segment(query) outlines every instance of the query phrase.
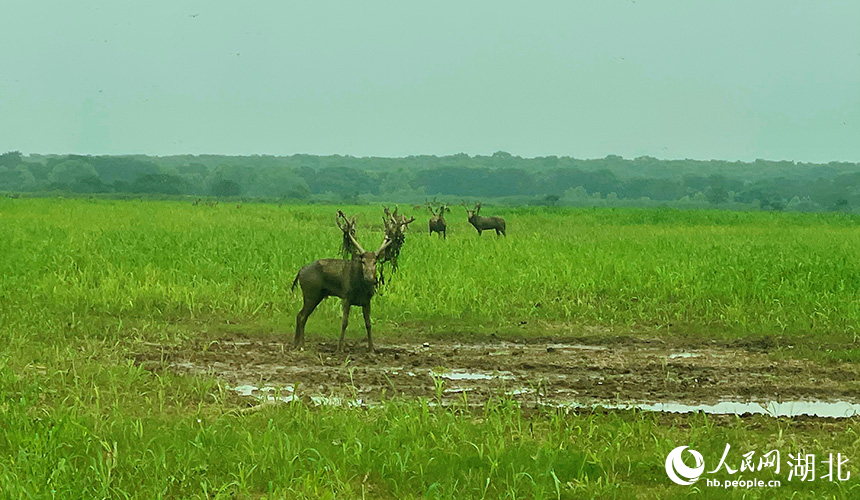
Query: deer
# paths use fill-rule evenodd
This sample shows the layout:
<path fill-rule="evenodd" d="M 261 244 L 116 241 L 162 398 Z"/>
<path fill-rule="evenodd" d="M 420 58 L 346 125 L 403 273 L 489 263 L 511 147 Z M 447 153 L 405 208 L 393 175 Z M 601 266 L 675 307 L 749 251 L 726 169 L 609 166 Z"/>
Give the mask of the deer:
<path fill-rule="evenodd" d="M 470 222 L 476 229 L 480 236 L 484 230 L 495 230 L 497 236 L 501 235 L 506 236 L 506 224 L 504 219 L 500 217 L 484 217 L 479 215 L 481 204 L 480 202 L 476 203 L 475 208 L 471 211 L 466 205 L 464 200 L 461 204 L 466 210 L 468 222 Z"/>
<path fill-rule="evenodd" d="M 383 206 L 384 213 L 383 220 L 385 237 L 392 242 L 383 255 L 383 261 L 390 263 L 392 271 L 396 271 L 398 267 L 398 262 L 400 251 L 405 241 L 405 232 L 408 228 L 409 224 L 415 221 L 414 216 L 407 219 L 405 215 L 398 215 L 399 207 L 396 206 L 394 212 L 390 211 L 387 206 Z M 381 280 L 384 284 L 384 276 L 380 276 Z"/>
<path fill-rule="evenodd" d="M 343 231 L 354 249 L 351 259 L 319 259 L 301 268 L 292 283 L 291 290 L 295 290 L 297 283 L 301 288 L 303 299 L 303 305 L 296 318 L 296 327 L 294 341 L 294 349 L 303 348 L 305 325 L 309 317 L 323 299 L 332 296 L 341 297 L 343 313 L 340 338 L 338 345 L 338 352 L 342 351 L 345 333 L 348 323 L 349 312 L 352 306 L 361 306 L 364 318 L 369 352 L 374 352 L 371 334 L 371 299 L 375 293 L 378 281 L 377 276 L 377 264 L 392 241 L 387 234 L 380 248 L 374 252 L 365 251 L 350 231 Z"/>
<path fill-rule="evenodd" d="M 447 222 L 445 221 L 444 216 L 445 212 L 450 212 L 450 209 L 446 205 L 442 204 L 436 212 L 428 202 L 427 206 L 432 216 L 429 222 L 429 234 L 432 236 L 434 232 L 439 233 L 445 240 L 446 238 Z"/>

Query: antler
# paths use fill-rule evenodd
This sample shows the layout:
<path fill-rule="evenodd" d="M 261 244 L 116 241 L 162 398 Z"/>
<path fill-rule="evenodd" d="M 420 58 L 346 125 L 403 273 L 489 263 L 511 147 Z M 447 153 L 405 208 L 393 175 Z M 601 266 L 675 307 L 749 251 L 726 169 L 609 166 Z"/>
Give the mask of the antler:
<path fill-rule="evenodd" d="M 347 234 L 352 243 L 359 252 L 360 253 L 365 253 L 365 251 L 361 246 L 356 240 L 354 237 L 351 232 Z"/>
<path fill-rule="evenodd" d="M 347 231 L 347 223 L 348 225 L 347 219 L 344 213 L 339 209 L 337 210 L 336 219 L 336 223 L 341 230 L 343 231 Z M 342 224 L 341 219 L 345 220 Z"/>
<path fill-rule="evenodd" d="M 355 223 L 358 217 L 358 214 L 354 215 L 353 217 L 348 219 L 344 213 L 338 208 L 336 218 L 336 222 L 338 226 L 342 231 L 346 232 L 350 229 L 354 229 Z M 341 219 L 344 219 L 342 224 Z"/>
<path fill-rule="evenodd" d="M 385 238 L 382 244 L 378 250 L 376 252 L 377 256 L 381 256 L 385 250 L 392 242 L 391 238 L 386 234 Z"/>

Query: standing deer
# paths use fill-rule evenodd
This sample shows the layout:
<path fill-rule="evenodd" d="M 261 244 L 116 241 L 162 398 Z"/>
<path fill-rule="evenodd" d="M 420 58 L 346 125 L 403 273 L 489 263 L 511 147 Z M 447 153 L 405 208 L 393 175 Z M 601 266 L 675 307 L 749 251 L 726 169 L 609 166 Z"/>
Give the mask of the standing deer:
<path fill-rule="evenodd" d="M 384 226 L 384 232 L 387 238 L 391 243 L 382 256 L 384 261 L 390 263 L 392 271 L 396 271 L 398 266 L 398 260 L 401 248 L 405 242 L 405 232 L 409 224 L 415 221 L 414 216 L 407 219 L 405 215 L 398 215 L 399 207 L 395 207 L 395 209 L 392 213 L 387 206 L 383 206 L 384 214 L 383 220 Z"/>
<path fill-rule="evenodd" d="M 342 298 L 343 311 L 342 328 L 337 351 L 342 350 L 345 333 L 347 327 L 350 308 L 355 305 L 362 307 L 367 335 L 368 348 L 370 352 L 374 351 L 371 335 L 370 302 L 376 291 L 377 281 L 377 263 L 391 242 L 387 235 L 377 252 L 366 252 L 355 239 L 352 233 L 345 231 L 355 250 L 351 259 L 319 259 L 301 268 L 292 284 L 292 291 L 299 283 L 303 297 L 303 306 L 296 318 L 296 328 L 294 342 L 294 347 L 299 348 L 303 346 L 305 325 L 308 318 L 323 299 L 330 296 Z"/>
<path fill-rule="evenodd" d="M 506 227 L 505 220 L 500 217 L 485 217 L 478 215 L 482 205 L 480 202 L 476 203 L 474 210 L 469 210 L 464 201 L 461 204 L 466 210 L 468 220 L 476 229 L 480 236 L 484 230 L 495 230 L 498 237 L 499 234 L 506 236 Z"/>
<path fill-rule="evenodd" d="M 443 203 L 439 208 L 436 212 L 428 202 L 427 207 L 430 211 L 432 216 L 429 222 L 429 233 L 432 237 L 433 232 L 440 233 L 445 240 L 446 238 L 447 222 L 445 221 L 444 216 L 445 212 L 450 212 L 450 209 Z"/>

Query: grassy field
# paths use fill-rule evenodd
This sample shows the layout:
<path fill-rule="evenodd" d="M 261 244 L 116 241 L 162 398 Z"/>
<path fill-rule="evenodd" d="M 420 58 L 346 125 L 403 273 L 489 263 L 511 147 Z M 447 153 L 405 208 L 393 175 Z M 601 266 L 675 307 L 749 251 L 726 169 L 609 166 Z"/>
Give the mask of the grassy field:
<path fill-rule="evenodd" d="M 411 498 L 671 498 L 699 492 L 704 498 L 725 498 L 724 490 L 672 485 L 662 462 L 670 450 L 683 444 L 718 458 L 728 441 L 735 449 L 845 455 L 860 464 L 860 441 L 854 419 L 837 421 L 662 415 L 634 412 L 526 410 L 503 398 L 485 408 L 436 407 L 426 400 L 395 400 L 373 409 L 323 408 L 297 403 L 246 413 L 218 380 L 146 371 L 132 357 L 144 344 L 172 344 L 234 332 L 256 335 L 282 334 L 289 343 L 301 298 L 288 289 L 299 267 L 317 258 L 337 256 L 340 233 L 334 223 L 334 207 L 249 204 L 205 206 L 174 202 L 3 198 L 0 204 L 0 493 L 9 498 Z M 485 209 L 486 215 L 503 215 L 508 221 L 508 238 L 478 237 L 459 208 L 449 216 L 449 240 L 426 236 L 426 216 L 421 212 L 404 248 L 399 270 L 374 301 L 375 338 L 460 338 L 464 336 L 641 335 L 729 340 L 768 337 L 775 346 L 773 357 L 802 356 L 822 362 L 856 362 L 855 346 L 860 319 L 860 218 L 846 215 L 616 209 Z M 312 316 L 307 328 L 308 342 L 338 336 L 340 305 L 330 299 Z M 358 238 L 366 248 L 380 245 L 382 224 L 380 207 L 343 207 L 348 214 L 360 213 Z M 854 472 L 851 481 L 805 483 L 795 498 L 856 498 Z M 795 484 L 778 490 L 754 489 L 733 492 L 747 498 L 787 497 Z M 347 336 L 363 335 L 355 318 Z"/>

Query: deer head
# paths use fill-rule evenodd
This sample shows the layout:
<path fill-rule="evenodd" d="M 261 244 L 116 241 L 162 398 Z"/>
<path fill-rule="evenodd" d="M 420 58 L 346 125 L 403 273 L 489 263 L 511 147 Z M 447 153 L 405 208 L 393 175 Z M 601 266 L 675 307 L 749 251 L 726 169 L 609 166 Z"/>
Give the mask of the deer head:
<path fill-rule="evenodd" d="M 478 215 L 481 207 L 481 203 L 477 202 L 474 208 L 470 210 L 464 201 L 460 204 L 465 208 L 467 215 L 467 219 L 471 221 L 473 219 Z"/>
<path fill-rule="evenodd" d="M 353 253 L 352 262 L 360 265 L 361 273 L 364 281 L 375 286 L 377 282 L 377 265 L 386 248 L 392 243 L 387 235 L 377 251 L 373 252 L 368 252 L 364 250 L 354 237 L 351 234 L 349 237 L 353 246 L 357 251 Z"/>

